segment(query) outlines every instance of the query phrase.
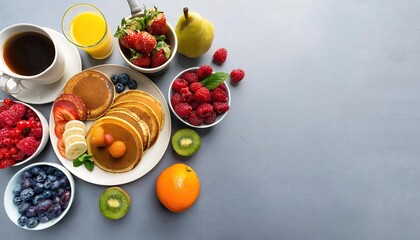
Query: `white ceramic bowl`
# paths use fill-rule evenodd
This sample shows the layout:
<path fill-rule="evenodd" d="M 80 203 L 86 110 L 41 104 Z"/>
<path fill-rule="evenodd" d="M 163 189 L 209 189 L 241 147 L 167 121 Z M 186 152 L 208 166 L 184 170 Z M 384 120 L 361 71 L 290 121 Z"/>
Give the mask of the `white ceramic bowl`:
<path fill-rule="evenodd" d="M 5 210 L 10 220 L 18 226 L 24 229 L 31 230 L 40 230 L 48 228 L 52 226 L 61 220 L 66 214 L 69 210 L 72 204 L 74 199 L 75 189 L 75 183 L 73 177 L 68 170 L 61 165 L 55 163 L 43 162 L 34 163 L 23 168 L 16 173 L 10 180 L 6 187 L 4 195 L 4 204 Z M 64 173 L 67 177 L 69 181 L 71 190 L 71 196 L 67 208 L 62 212 L 60 216 L 45 223 L 40 223 L 34 228 L 21 227 L 17 223 L 17 221 L 20 216 L 18 212 L 18 208 L 13 202 L 14 195 L 13 193 L 13 189 L 19 180 L 22 173 L 36 166 L 51 166 L 59 170 Z"/>
<path fill-rule="evenodd" d="M 195 128 L 208 128 L 214 126 L 222 121 L 223 119 L 230 110 L 222 114 L 218 115 L 217 116 L 215 121 L 211 124 L 203 124 L 196 126 L 198 125 L 193 125 L 181 117 L 175 112 L 174 107 L 171 103 L 171 98 L 174 92 L 175 91 L 171 88 L 175 80 L 179 78 L 186 72 L 193 71 L 197 71 L 199 67 L 193 67 L 184 70 L 177 75 L 176 76 L 172 81 L 169 87 L 168 94 L 168 105 L 169 105 L 172 112 L 180 121 L 189 126 Z M 230 91 L 228 85 L 225 80 L 225 83 L 227 95 L 228 100 L 227 101 L 228 105 L 231 106 L 231 96 Z"/>
<path fill-rule="evenodd" d="M 166 70 L 170 63 L 173 59 L 176 54 L 178 45 L 178 42 L 177 37 L 175 31 L 172 26 L 168 23 L 167 22 L 168 30 L 168 31 L 166 35 L 168 44 L 171 46 L 171 55 L 167 61 L 163 64 L 157 67 L 151 68 L 145 68 L 137 66 L 130 62 L 131 61 L 127 58 L 126 54 L 128 54 L 127 49 L 126 49 L 120 44 L 118 39 L 117 38 L 118 44 L 118 49 L 120 54 L 123 59 L 129 66 L 137 71 L 147 75 L 157 75 L 165 70 Z M 130 16 L 126 19 L 131 18 Z"/>
<path fill-rule="evenodd" d="M 42 124 L 42 136 L 40 144 L 38 148 L 34 154 L 30 156 L 25 159 L 14 164 L 13 166 L 18 166 L 23 164 L 31 160 L 37 156 L 45 147 L 48 142 L 49 138 L 49 128 L 48 123 L 46 119 L 41 112 L 40 112 L 36 109 L 30 105 L 19 101 L 15 101 L 15 102 L 20 103 L 26 106 L 35 112 L 39 119 Z M 0 105 L 3 105 L 3 100 L 0 100 Z"/>

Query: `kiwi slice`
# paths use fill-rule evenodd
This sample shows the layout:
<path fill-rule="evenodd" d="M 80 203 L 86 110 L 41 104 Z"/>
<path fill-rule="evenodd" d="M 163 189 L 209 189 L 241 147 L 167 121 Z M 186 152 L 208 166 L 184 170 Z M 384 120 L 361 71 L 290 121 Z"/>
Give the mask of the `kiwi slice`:
<path fill-rule="evenodd" d="M 171 140 L 174 151 L 181 156 L 190 156 L 192 155 L 200 148 L 201 144 L 201 139 L 197 132 L 191 129 L 190 129 L 184 128 L 186 129 L 180 129 L 175 132 Z"/>
<path fill-rule="evenodd" d="M 111 187 L 103 191 L 99 199 L 99 207 L 102 215 L 107 218 L 112 219 L 120 219 L 128 212 L 131 200 L 129 194 L 125 190 L 120 187 Z"/>

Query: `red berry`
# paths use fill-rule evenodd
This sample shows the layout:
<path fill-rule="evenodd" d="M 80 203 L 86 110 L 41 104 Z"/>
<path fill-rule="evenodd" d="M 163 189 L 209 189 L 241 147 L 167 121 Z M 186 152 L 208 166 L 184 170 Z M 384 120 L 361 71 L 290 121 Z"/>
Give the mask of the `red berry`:
<path fill-rule="evenodd" d="M 185 87 L 188 87 L 188 82 L 186 80 L 179 78 L 175 80 L 172 85 L 172 89 L 176 92 L 180 92 L 181 89 Z"/>
<path fill-rule="evenodd" d="M 221 114 L 227 112 L 229 109 L 229 105 L 226 103 L 218 102 L 214 102 L 213 105 L 214 110 L 217 114 Z"/>
<path fill-rule="evenodd" d="M 226 92 L 227 92 L 227 88 L 225 84 L 226 83 L 223 83 L 219 84 L 218 88 L 219 88 L 225 91 Z"/>
<path fill-rule="evenodd" d="M 38 142 L 34 137 L 28 137 L 24 138 L 19 142 L 16 145 L 16 147 L 21 151 L 27 155 L 31 155 L 34 154 L 40 144 L 39 140 Z"/>
<path fill-rule="evenodd" d="M 197 101 L 202 102 L 204 103 L 209 101 L 210 99 L 210 91 L 205 87 L 201 87 L 201 88 L 197 90 L 194 94 L 193 98 Z"/>
<path fill-rule="evenodd" d="M 211 124 L 215 122 L 217 116 L 216 112 L 213 111 L 210 115 L 204 118 L 204 123 L 207 124 Z"/>
<path fill-rule="evenodd" d="M 21 151 L 17 151 L 17 152 L 16 154 L 12 154 L 12 156 L 11 156 L 14 160 L 19 161 L 23 160 L 26 155 L 22 152 Z"/>
<path fill-rule="evenodd" d="M 213 112 L 213 106 L 211 104 L 207 103 L 203 103 L 199 105 L 196 110 L 197 114 L 202 117 L 207 117 L 211 115 L 211 112 Z"/>
<path fill-rule="evenodd" d="M 193 96 L 192 92 L 190 91 L 188 87 L 185 87 L 180 90 L 181 97 L 184 102 L 190 102 L 192 100 Z"/>
<path fill-rule="evenodd" d="M 202 83 L 198 82 L 196 82 L 192 83 L 189 87 L 190 91 L 195 92 L 202 87 L 203 87 Z"/>
<path fill-rule="evenodd" d="M 8 107 L 13 106 L 11 105 L 15 102 L 9 98 L 7 98 L 3 100 L 3 104 Z"/>
<path fill-rule="evenodd" d="M 232 70 L 230 74 L 231 80 L 235 83 L 239 82 L 240 81 L 244 78 L 245 74 L 244 70 L 240 69 L 235 69 L 233 70 Z"/>
<path fill-rule="evenodd" d="M 0 123 L 4 123 L 8 126 L 13 126 L 15 125 L 17 121 L 21 120 L 25 113 L 27 108 L 25 105 L 18 103 L 14 103 L 9 109 L 0 113 Z"/>
<path fill-rule="evenodd" d="M 227 100 L 227 93 L 223 90 L 220 88 L 215 88 L 211 93 L 212 100 L 215 102 L 226 102 Z"/>
<path fill-rule="evenodd" d="M 188 117 L 192 109 L 191 105 L 187 103 L 178 103 L 174 108 L 175 112 L 179 115 L 178 116 L 185 118 L 183 117 Z"/>
<path fill-rule="evenodd" d="M 174 106 L 179 103 L 183 101 L 181 96 L 180 94 L 176 92 L 176 93 L 173 94 L 171 98 L 171 105 Z"/>
<path fill-rule="evenodd" d="M 220 48 L 216 50 L 213 55 L 213 60 L 218 64 L 222 64 L 226 61 L 227 57 L 227 50 L 224 48 Z"/>
<path fill-rule="evenodd" d="M 195 72 L 190 71 L 183 73 L 184 74 L 180 77 L 183 79 L 187 81 L 187 82 L 191 84 L 195 82 L 198 82 L 199 79 L 197 73 Z"/>
<path fill-rule="evenodd" d="M 8 158 L 9 159 L 4 159 L 0 161 L 0 169 L 5 169 L 3 168 L 9 167 L 15 164 L 16 161 L 14 159 Z"/>
<path fill-rule="evenodd" d="M 38 127 L 33 127 L 35 128 L 30 129 L 28 136 L 30 136 L 34 137 L 38 140 L 40 140 L 42 137 L 43 131 L 42 133 L 42 128 Z"/>
<path fill-rule="evenodd" d="M 195 111 L 193 111 L 189 114 L 188 121 L 189 123 L 193 125 L 198 126 L 202 124 L 204 120 L 204 118 L 198 115 L 197 114 Z"/>
<path fill-rule="evenodd" d="M 201 65 L 197 71 L 197 74 L 200 80 L 202 80 L 211 75 L 213 71 L 212 67 L 208 65 L 204 64 L 205 65 Z"/>
<path fill-rule="evenodd" d="M 112 135 L 108 133 L 105 133 L 104 136 L 105 143 L 108 147 L 109 146 L 114 142 L 114 139 Z"/>
<path fill-rule="evenodd" d="M 160 66 L 164 64 L 168 59 L 164 50 L 165 49 L 159 49 L 158 51 L 154 52 L 151 56 L 151 66 L 152 68 Z"/>

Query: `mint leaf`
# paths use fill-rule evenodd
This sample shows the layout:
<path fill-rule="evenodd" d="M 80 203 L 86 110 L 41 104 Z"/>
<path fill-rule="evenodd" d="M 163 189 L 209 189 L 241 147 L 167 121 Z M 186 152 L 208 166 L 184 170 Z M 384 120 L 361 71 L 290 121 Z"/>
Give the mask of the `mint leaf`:
<path fill-rule="evenodd" d="M 83 163 L 86 168 L 88 171 L 92 171 L 94 168 L 94 162 L 90 160 L 86 160 L 88 161 L 84 161 Z"/>
<path fill-rule="evenodd" d="M 78 167 L 82 165 L 84 163 L 78 159 L 76 159 L 73 161 L 73 165 L 74 167 Z"/>
<path fill-rule="evenodd" d="M 217 87 L 229 77 L 229 74 L 224 72 L 215 72 L 200 82 L 204 85 L 203 86 L 210 90 L 212 90 Z"/>

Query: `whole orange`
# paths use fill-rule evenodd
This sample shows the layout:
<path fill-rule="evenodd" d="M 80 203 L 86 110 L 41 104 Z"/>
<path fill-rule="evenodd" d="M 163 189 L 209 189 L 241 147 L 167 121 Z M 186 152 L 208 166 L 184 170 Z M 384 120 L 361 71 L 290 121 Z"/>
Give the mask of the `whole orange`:
<path fill-rule="evenodd" d="M 182 163 L 176 163 L 162 171 L 157 179 L 156 186 L 156 193 L 159 200 L 166 208 L 173 212 L 181 212 L 186 210 L 192 206 L 195 202 L 199 195 L 200 191 L 200 184 L 199 179 L 197 175 L 193 169 L 187 165 Z"/>

